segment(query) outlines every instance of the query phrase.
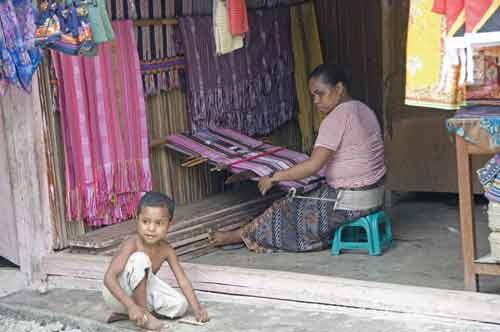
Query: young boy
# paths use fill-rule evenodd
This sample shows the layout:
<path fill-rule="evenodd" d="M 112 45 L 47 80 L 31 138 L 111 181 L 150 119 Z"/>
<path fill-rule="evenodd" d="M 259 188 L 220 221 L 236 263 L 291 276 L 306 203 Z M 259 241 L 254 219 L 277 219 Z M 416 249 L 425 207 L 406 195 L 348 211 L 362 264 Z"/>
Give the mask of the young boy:
<path fill-rule="evenodd" d="M 114 312 L 113 317 L 128 314 L 128 318 L 139 326 L 152 330 L 161 330 L 166 325 L 152 315 L 151 311 L 170 318 L 182 316 L 186 312 L 189 302 L 199 322 L 206 322 L 208 318 L 207 313 L 198 301 L 191 284 L 179 263 L 174 250 L 165 239 L 168 230 L 174 213 L 174 201 L 162 193 L 148 192 L 141 199 L 138 206 L 137 234 L 123 242 L 119 250 L 113 258 L 105 274 L 103 295 L 106 302 Z M 183 296 L 159 279 L 156 275 L 164 261 L 167 261 L 184 295 Z"/>

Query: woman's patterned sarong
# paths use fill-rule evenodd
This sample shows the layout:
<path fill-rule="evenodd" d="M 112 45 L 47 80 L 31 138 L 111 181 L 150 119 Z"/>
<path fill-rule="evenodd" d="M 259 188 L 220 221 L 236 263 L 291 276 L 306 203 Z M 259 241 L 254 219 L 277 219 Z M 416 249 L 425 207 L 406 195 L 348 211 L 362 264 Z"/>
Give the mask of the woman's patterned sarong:
<path fill-rule="evenodd" d="M 341 225 L 378 211 L 381 207 L 364 210 L 334 210 L 335 201 L 331 201 L 337 197 L 337 190 L 325 184 L 321 188 L 307 194 L 308 197 L 324 199 L 294 199 L 284 198 L 277 201 L 261 215 L 241 229 L 241 237 L 249 250 L 257 252 L 265 252 L 279 250 L 298 252 L 314 251 L 326 249 L 331 243 L 331 239 L 335 229 Z M 376 183 L 369 186 L 351 190 L 364 190 L 376 188 L 384 182 L 383 178 Z"/>

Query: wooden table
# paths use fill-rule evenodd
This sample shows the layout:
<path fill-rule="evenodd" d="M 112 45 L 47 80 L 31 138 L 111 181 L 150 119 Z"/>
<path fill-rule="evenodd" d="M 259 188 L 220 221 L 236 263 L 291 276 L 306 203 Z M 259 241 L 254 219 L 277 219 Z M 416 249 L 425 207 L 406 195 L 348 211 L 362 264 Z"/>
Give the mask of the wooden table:
<path fill-rule="evenodd" d="M 479 291 L 478 275 L 482 274 L 493 275 L 500 275 L 500 264 L 495 260 L 487 256 L 477 259 L 476 237 L 475 233 L 474 212 L 472 185 L 471 155 L 479 155 L 500 153 L 500 147 L 495 148 L 491 148 L 486 144 L 473 144 L 468 142 L 461 135 L 455 135 L 456 139 L 457 164 L 458 170 L 459 199 L 460 219 L 462 246 L 462 250 L 464 265 L 464 289 L 471 291 Z"/>

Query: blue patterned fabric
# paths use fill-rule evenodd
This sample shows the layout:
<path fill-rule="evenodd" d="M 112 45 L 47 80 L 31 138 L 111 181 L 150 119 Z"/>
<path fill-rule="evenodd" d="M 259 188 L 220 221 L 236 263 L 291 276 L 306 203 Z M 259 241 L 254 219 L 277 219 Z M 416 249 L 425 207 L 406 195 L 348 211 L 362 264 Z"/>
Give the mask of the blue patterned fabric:
<path fill-rule="evenodd" d="M 500 147 L 500 106 L 475 105 L 463 107 L 463 108 L 456 112 L 454 117 L 447 120 L 446 123 L 446 127 L 451 134 L 460 136 L 470 143 L 475 144 L 479 144 L 474 134 L 476 134 L 475 129 L 481 129 L 485 131 L 489 137 L 489 143 L 491 148 L 495 148 Z"/>
<path fill-rule="evenodd" d="M 485 196 L 491 201 L 500 202 L 500 154 L 496 154 L 493 158 L 488 161 L 485 166 L 478 170 L 477 173 L 479 177 L 479 180 L 483 187 L 485 192 Z"/>
<path fill-rule="evenodd" d="M 28 92 L 31 92 L 31 85 L 32 77 L 42 57 L 40 50 L 34 46 L 35 21 L 34 12 L 34 8 L 31 0 L 0 0 L 0 79 L 5 87 L 6 84 L 12 84 L 17 86 Z"/>

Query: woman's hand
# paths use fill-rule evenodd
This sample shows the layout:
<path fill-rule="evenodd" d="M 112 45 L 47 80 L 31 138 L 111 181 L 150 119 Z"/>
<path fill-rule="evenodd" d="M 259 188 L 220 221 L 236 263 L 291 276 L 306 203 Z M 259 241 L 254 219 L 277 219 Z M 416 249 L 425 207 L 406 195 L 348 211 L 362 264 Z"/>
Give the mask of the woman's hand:
<path fill-rule="evenodd" d="M 274 183 L 272 180 L 272 178 L 268 176 L 263 176 L 259 181 L 258 186 L 260 191 L 262 195 L 264 195 L 273 187 Z"/>

